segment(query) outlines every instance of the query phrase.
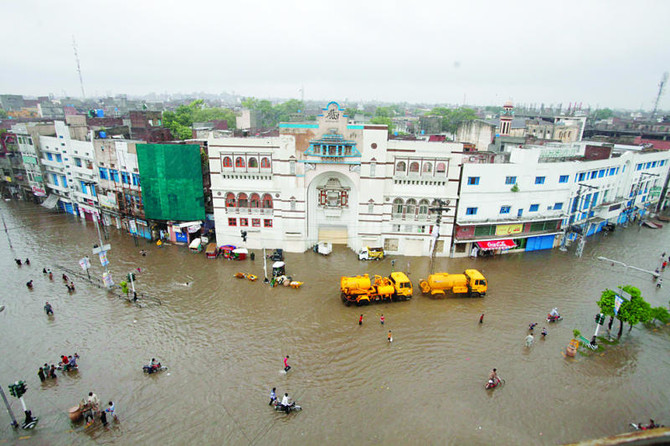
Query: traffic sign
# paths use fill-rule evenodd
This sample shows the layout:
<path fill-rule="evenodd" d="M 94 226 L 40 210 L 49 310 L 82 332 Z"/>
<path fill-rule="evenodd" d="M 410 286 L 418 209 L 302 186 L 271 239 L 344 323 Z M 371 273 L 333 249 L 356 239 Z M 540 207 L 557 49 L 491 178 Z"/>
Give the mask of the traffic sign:
<path fill-rule="evenodd" d="M 92 249 L 92 253 L 94 254 L 98 254 L 103 251 L 107 251 L 111 250 L 111 246 L 110 244 L 106 244 L 101 247 L 96 247 Z"/>

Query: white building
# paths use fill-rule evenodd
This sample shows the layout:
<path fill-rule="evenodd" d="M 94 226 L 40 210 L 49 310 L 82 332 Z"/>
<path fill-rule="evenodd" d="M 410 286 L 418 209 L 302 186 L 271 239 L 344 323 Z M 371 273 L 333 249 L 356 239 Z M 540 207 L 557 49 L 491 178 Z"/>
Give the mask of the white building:
<path fill-rule="evenodd" d="M 97 207 L 97 198 L 95 188 L 91 183 L 97 183 L 98 179 L 94 149 L 89 135 L 88 140 L 84 140 L 86 135 L 85 118 L 76 116 L 68 116 L 75 119 L 68 125 L 62 121 L 54 121 L 56 136 L 40 136 L 40 143 L 43 155 L 41 161 L 45 171 L 46 186 L 50 193 L 58 197 L 58 206 L 64 211 L 92 221 L 94 217 L 98 215 Z"/>
<path fill-rule="evenodd" d="M 112 137 L 114 138 L 98 138 L 94 140 L 95 153 L 99 178 L 98 195 L 103 216 L 103 220 L 106 225 L 113 225 L 149 239 L 151 238 L 151 232 L 144 217 L 144 212 L 137 155 L 136 144 L 143 141 L 128 140 Z"/>
<path fill-rule="evenodd" d="M 355 250 L 367 246 L 384 246 L 387 252 L 413 256 L 430 254 L 434 238 L 430 235 L 437 216 L 428 209 L 437 205 L 436 199 L 449 200 L 448 211 L 443 214 L 440 234 L 435 249 L 439 256 L 449 256 L 463 144 L 395 141 L 388 141 L 387 126 L 351 124 L 337 103 L 331 101 L 315 123 L 280 123 L 280 136 L 275 138 L 209 138 L 208 145 L 217 239 L 218 245 L 241 244 L 241 230 L 248 233 L 247 246 L 251 248 L 282 248 L 291 252 L 303 252 L 321 240 L 344 244 Z"/>
<path fill-rule="evenodd" d="M 619 224 L 636 215 L 643 216 L 647 212 L 656 208 L 668 176 L 670 152 L 646 152 L 630 150 L 611 150 L 598 154 L 601 159 L 574 161 L 566 161 L 553 157 L 562 155 L 555 145 L 544 148 L 511 149 L 509 162 L 490 164 L 464 164 L 461 185 L 454 244 L 454 256 L 470 255 L 473 248 L 501 251 L 550 249 L 563 242 L 564 230 L 570 229 L 566 240 L 573 240 L 580 235 L 588 236 L 600 231 L 608 223 Z M 574 144 L 567 144 L 565 150 L 572 156 L 575 149 Z M 589 156 L 589 143 L 579 146 L 587 150 L 577 154 Z"/>

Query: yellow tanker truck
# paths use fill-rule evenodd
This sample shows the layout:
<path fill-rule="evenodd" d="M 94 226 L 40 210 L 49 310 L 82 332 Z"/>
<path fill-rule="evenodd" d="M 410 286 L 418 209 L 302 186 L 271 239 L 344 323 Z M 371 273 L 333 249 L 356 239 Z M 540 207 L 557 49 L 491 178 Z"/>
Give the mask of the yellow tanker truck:
<path fill-rule="evenodd" d="M 394 272 L 388 277 L 384 277 L 376 275 L 371 279 L 368 274 L 362 276 L 348 277 L 345 276 L 341 277 L 341 296 L 342 300 L 347 306 L 353 303 L 360 305 L 387 301 L 387 302 L 403 300 L 409 300 L 412 296 L 413 290 L 411 282 L 404 272 Z"/>
<path fill-rule="evenodd" d="M 434 297 L 444 297 L 448 291 L 456 295 L 462 294 L 468 296 L 476 297 L 485 295 L 487 291 L 487 280 L 478 270 L 472 269 L 466 269 L 463 274 L 436 273 L 429 275 L 426 280 L 421 280 L 419 285 L 423 294 L 429 294 Z"/>

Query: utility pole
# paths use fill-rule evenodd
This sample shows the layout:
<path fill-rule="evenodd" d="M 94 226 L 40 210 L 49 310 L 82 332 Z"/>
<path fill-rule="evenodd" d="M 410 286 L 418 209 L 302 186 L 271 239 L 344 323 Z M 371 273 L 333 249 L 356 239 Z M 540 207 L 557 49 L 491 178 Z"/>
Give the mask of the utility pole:
<path fill-rule="evenodd" d="M 11 241 L 6 224 L 4 217 L 4 214 L 0 214 L 0 216 L 1 216 L 4 228 L 8 241 L 10 249 L 14 250 L 13 249 L 13 247 Z"/>
<path fill-rule="evenodd" d="M 1 385 L 0 388 L 0 395 L 2 398 L 6 407 L 6 409 L 12 421 L 11 426 L 17 429 L 18 425 L 18 424 L 12 411 L 3 389 Z"/>
<path fill-rule="evenodd" d="M 588 184 L 579 183 L 579 188 L 576 195 L 569 212 L 567 226 L 564 230 L 564 235 L 561 244 L 560 251 L 567 251 L 566 245 L 567 239 L 570 233 L 575 231 L 571 231 L 572 223 L 571 218 L 575 212 L 580 213 L 582 189 L 584 187 L 591 189 L 598 189 L 598 187 L 587 185 Z M 580 245 L 577 251 L 577 255 L 581 257 L 581 251 L 583 251 L 583 244 L 580 240 Z M 588 219 L 588 212 L 587 214 L 587 221 Z M 585 237 L 585 233 L 583 236 Z"/>
<path fill-rule="evenodd" d="M 108 288 L 112 286 L 113 282 L 108 267 L 108 260 L 106 254 L 111 248 L 110 244 L 105 245 L 103 244 L 102 235 L 100 229 L 100 225 L 101 213 L 98 207 L 98 214 L 95 220 L 96 228 L 98 236 L 99 245 L 93 247 L 92 253 L 99 255 L 101 263 L 105 270 L 103 274 L 103 282 Z M 97 198 L 96 186 L 96 182 L 87 182 L 83 184 L 93 188 L 94 194 Z"/>
<path fill-rule="evenodd" d="M 437 212 L 436 225 L 433 232 L 433 239 L 431 253 L 430 268 L 429 274 L 433 274 L 434 269 L 434 261 L 436 254 L 436 245 L 440 234 L 439 233 L 442 216 L 442 212 L 447 212 L 451 209 L 447 206 L 450 204 L 450 200 L 445 201 L 441 199 L 437 199 L 438 206 L 436 207 L 428 208 L 432 212 Z"/>

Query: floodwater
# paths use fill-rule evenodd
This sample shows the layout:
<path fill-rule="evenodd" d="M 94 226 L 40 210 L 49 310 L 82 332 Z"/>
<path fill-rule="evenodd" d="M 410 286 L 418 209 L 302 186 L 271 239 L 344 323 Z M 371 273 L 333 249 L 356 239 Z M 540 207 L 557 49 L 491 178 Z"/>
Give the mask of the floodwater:
<path fill-rule="evenodd" d="M 61 279 L 64 267 L 82 273 L 77 263 L 98 239 L 94 225 L 26 203 L 4 202 L 0 205 L 14 249 L 0 232 L 1 303 L 7 307 L 0 315 L 1 346 L 0 380 L 18 418 L 23 419 L 20 403 L 8 394 L 7 384 L 20 379 L 27 380 L 26 404 L 41 420 L 34 431 L 12 430 L 6 410 L 0 412 L 0 443 L 13 443 L 22 435 L 30 436 L 24 443 L 57 445 L 82 444 L 291 444 L 558 444 L 626 432 L 630 423 L 651 418 L 670 425 L 669 327 L 625 329 L 621 344 L 607 347 L 605 352 L 566 360 L 562 354 L 576 327 L 590 339 L 601 290 L 627 282 L 639 287 L 651 305 L 668 305 L 670 284 L 658 291 L 647 275 L 597 260 L 600 255 L 653 271 L 663 250 L 670 253 L 670 228 L 652 229 L 633 227 L 589 238 L 582 258 L 557 250 L 483 259 L 437 259 L 437 271 L 460 272 L 469 266 L 482 270 L 490 284 L 487 297 L 433 300 L 421 295 L 417 282 L 427 274 L 428 259 L 395 257 L 370 263 L 358 261 L 354 253 L 340 246 L 327 258 L 311 252 L 286 255 L 288 274 L 305 283 L 301 289 L 277 288 L 232 277 L 238 270 L 263 277 L 262 255 L 257 252 L 255 261 L 210 260 L 181 246 L 155 246 L 110 229 L 110 268 L 116 281 L 138 266 L 137 291 L 160 299 L 161 305 L 150 299 L 138 307 L 76 277 L 77 291 L 70 296 Z M 389 274 L 395 258 L 395 269 L 408 271 L 416 289 L 412 301 L 359 307 L 345 307 L 338 296 L 340 275 Z M 105 402 L 114 400 L 120 421 L 105 429 L 97 424 L 86 429 L 70 423 L 66 412 L 92 390 Z M 78 373 L 41 383 L 36 375 L 39 365 L 76 352 L 81 356 Z M 270 388 L 293 396 L 305 410 L 287 416 L 268 407 Z M 507 384 L 490 392 L 482 389 L 489 372 L 495 366 Z M 145 375 L 140 368 L 154 356 L 170 369 L 160 374 Z M 525 349 L 524 340 L 529 322 L 539 322 L 534 346 Z M 565 320 L 549 325 L 543 319 L 552 306 L 558 306 Z M 91 254 L 92 276 L 100 277 L 102 265 Z M 56 316 L 47 319 L 42 308 L 46 300 L 52 303 Z M 287 374 L 280 373 L 286 354 L 293 369 Z M 18 267 L 12 259 L 30 257 L 31 265 Z M 54 270 L 53 282 L 42 274 L 43 266 Z M 542 326 L 549 328 L 547 339 L 539 339 Z M 394 343 L 387 343 L 387 330 L 393 330 Z M 33 278 L 35 290 L 29 291 L 24 284 Z M 387 320 L 383 327 L 378 320 L 382 312 Z M 485 313 L 484 324 L 478 324 L 480 313 Z M 357 325 L 361 312 L 365 323 Z"/>

